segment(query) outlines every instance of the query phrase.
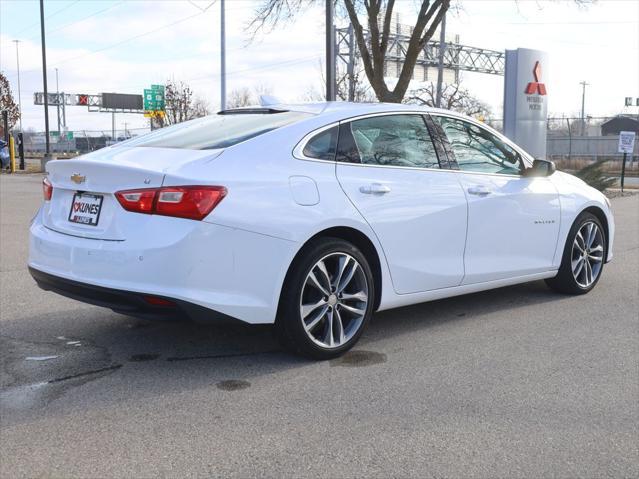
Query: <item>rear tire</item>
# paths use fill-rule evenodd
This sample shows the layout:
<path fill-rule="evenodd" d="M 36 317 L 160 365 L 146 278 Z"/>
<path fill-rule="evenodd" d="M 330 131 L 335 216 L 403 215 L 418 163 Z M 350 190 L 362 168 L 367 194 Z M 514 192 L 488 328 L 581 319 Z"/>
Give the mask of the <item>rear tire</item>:
<path fill-rule="evenodd" d="M 607 245 L 605 232 L 598 218 L 591 213 L 583 212 L 575 221 L 568 235 L 564 248 L 561 265 L 558 274 L 553 278 L 545 280 L 547 285 L 552 289 L 560 293 L 576 295 L 588 293 L 595 287 L 602 274 L 607 252 Z"/>
<path fill-rule="evenodd" d="M 275 327 L 276 335 L 286 348 L 298 354 L 314 359 L 324 360 L 338 357 L 353 347 L 360 337 L 372 316 L 375 293 L 375 288 L 372 271 L 366 258 L 352 243 L 336 238 L 320 238 L 307 246 L 290 268 L 283 287 Z"/>

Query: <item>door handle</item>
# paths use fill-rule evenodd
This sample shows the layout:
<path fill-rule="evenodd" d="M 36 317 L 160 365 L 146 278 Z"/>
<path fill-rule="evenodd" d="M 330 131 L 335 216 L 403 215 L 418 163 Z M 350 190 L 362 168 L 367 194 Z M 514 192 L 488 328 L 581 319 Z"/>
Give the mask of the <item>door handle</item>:
<path fill-rule="evenodd" d="M 492 193 L 491 192 L 490 190 L 483 186 L 475 186 L 473 187 L 469 187 L 467 191 L 468 191 L 469 194 L 479 196 L 486 196 Z"/>
<path fill-rule="evenodd" d="M 371 183 L 373 184 L 362 186 L 358 189 L 361 193 L 365 194 L 382 195 L 390 192 L 392 190 L 388 186 L 378 183 Z"/>

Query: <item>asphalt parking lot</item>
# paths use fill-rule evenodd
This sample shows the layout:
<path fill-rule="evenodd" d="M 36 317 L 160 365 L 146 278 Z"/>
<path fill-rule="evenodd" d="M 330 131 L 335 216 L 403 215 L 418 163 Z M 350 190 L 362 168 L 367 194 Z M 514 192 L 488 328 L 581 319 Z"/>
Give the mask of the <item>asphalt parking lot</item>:
<path fill-rule="evenodd" d="M 38 289 L 26 270 L 28 223 L 41 202 L 40 175 L 17 175 L 0 177 L 0 340 L 2 364 L 0 375 L 0 477 L 30 477 L 243 477 L 511 477 L 639 477 L 639 196 L 613 199 L 617 228 L 614 262 L 607 265 L 596 289 L 587 296 L 573 297 L 557 295 L 538 282 L 378 313 L 354 352 L 331 362 L 308 362 L 280 351 L 266 327 L 258 328 L 146 322 L 76 302 Z"/>

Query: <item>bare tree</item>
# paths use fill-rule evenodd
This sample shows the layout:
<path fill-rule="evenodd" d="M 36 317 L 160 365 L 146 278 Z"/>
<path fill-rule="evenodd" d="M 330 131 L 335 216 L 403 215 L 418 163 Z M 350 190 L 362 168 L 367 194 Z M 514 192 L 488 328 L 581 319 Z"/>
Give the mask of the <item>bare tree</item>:
<path fill-rule="evenodd" d="M 378 100 L 385 102 L 401 102 L 409 86 L 418 57 L 435 32 L 450 5 L 450 0 L 422 0 L 408 43 L 404 61 L 396 83 L 391 90 L 384 79 L 385 62 L 391 34 L 391 24 L 396 0 L 335 0 L 343 6 L 352 25 L 366 76 Z M 272 26 L 279 20 L 289 20 L 302 10 L 314 3 L 313 0 L 263 0 L 251 25 L 256 29 Z M 365 14 L 366 22 L 360 22 L 360 14 Z"/>
<path fill-rule="evenodd" d="M 252 91 L 247 87 L 243 87 L 241 88 L 235 89 L 230 93 L 229 98 L 227 102 L 227 108 L 236 108 L 248 106 L 254 104 Z"/>
<path fill-rule="evenodd" d="M 379 101 L 399 103 L 403 100 L 410 84 L 418 57 L 435 33 L 443 17 L 450 7 L 451 0 L 413 0 L 414 4 L 419 7 L 415 22 L 412 26 L 403 64 L 396 83 L 391 90 L 384 77 L 385 64 L 391 36 L 391 25 L 396 0 L 334 0 L 335 4 L 344 10 L 353 27 L 355 38 L 368 81 Z M 261 29 L 272 28 L 280 22 L 290 21 L 298 14 L 312 5 L 321 5 L 325 0 L 262 0 L 249 27 L 254 34 Z M 582 8 L 595 0 L 570 0 Z"/>
<path fill-rule="evenodd" d="M 346 70 L 338 68 L 336 72 L 336 98 L 345 101 L 349 101 L 349 89 L 352 88 L 353 92 L 353 101 L 358 102 L 376 102 L 375 95 L 366 79 L 364 71 L 360 69 L 353 72 L 352 78 L 350 78 Z M 315 85 L 311 85 L 302 96 L 302 100 L 316 102 L 325 100 L 324 92 L 326 83 L 324 63 L 320 60 L 318 67 L 320 82 L 320 89 Z"/>
<path fill-rule="evenodd" d="M 194 97 L 192 89 L 185 83 L 181 81 L 168 80 L 165 86 L 165 118 L 155 117 L 150 120 L 156 128 L 179 123 L 207 115 L 210 113 L 208 104 L 201 98 Z"/>
<path fill-rule="evenodd" d="M 192 118 L 198 118 L 212 114 L 211 113 L 211 109 L 209 103 L 201 97 L 195 97 L 192 104 Z"/>
<path fill-rule="evenodd" d="M 349 89 L 352 89 L 353 96 L 351 101 L 358 102 L 372 102 L 376 101 L 376 96 L 366 79 L 365 72 L 361 69 L 353 72 L 352 77 L 349 78 L 348 72 L 342 71 L 338 71 L 336 81 L 336 97 L 344 101 L 349 101 Z"/>
<path fill-rule="evenodd" d="M 254 105 L 258 105 L 260 102 L 260 96 L 271 94 L 271 89 L 268 85 L 260 84 L 252 88 L 244 87 L 233 90 L 230 94 L 227 104 L 227 108 L 236 108 Z"/>
<path fill-rule="evenodd" d="M 461 86 L 461 84 L 445 84 L 442 90 L 441 108 L 456 111 L 467 115 L 476 117 L 489 118 L 492 112 L 488 105 L 472 95 L 469 91 Z M 421 88 L 410 91 L 404 101 L 404 103 L 416 104 L 434 107 L 436 102 L 436 85 L 431 81 L 429 84 Z"/>
<path fill-rule="evenodd" d="M 10 131 L 19 119 L 20 115 L 18 106 L 15 102 L 13 97 L 8 79 L 3 73 L 0 73 L 0 112 L 8 111 L 8 123 Z"/>

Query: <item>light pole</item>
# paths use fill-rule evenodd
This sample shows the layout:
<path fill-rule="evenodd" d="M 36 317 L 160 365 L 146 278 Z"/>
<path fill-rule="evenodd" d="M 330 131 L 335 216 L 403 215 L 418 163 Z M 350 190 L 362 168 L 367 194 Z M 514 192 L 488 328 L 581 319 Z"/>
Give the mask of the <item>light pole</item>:
<path fill-rule="evenodd" d="M 50 158 L 50 148 L 49 129 L 48 106 L 47 70 L 46 61 L 45 27 L 44 20 L 44 7 L 43 0 L 40 0 L 40 16 L 41 34 L 42 56 L 43 80 L 44 105 L 45 125 L 45 136 L 46 134 L 45 143 L 45 154 L 42 163 L 43 170 L 45 164 Z"/>
<path fill-rule="evenodd" d="M 225 48 L 226 44 L 225 35 L 225 0 L 220 0 L 221 18 L 221 46 L 220 69 L 221 80 L 220 103 L 220 109 L 225 111 L 226 107 L 226 53 Z"/>
<path fill-rule="evenodd" d="M 19 54 L 19 49 L 18 47 L 20 40 L 12 40 L 16 45 L 16 52 L 17 74 L 18 92 L 19 114 L 19 118 L 20 132 L 23 132 L 22 124 L 21 95 L 20 77 Z"/>
<path fill-rule="evenodd" d="M 334 0 L 326 0 L 326 80 L 326 101 L 336 101 L 335 80 L 335 37 L 333 28 L 334 8 Z"/>
<path fill-rule="evenodd" d="M 585 136 L 585 90 L 587 85 L 590 85 L 585 81 L 583 81 L 579 83 L 582 85 L 582 94 L 581 115 L 581 136 Z"/>

